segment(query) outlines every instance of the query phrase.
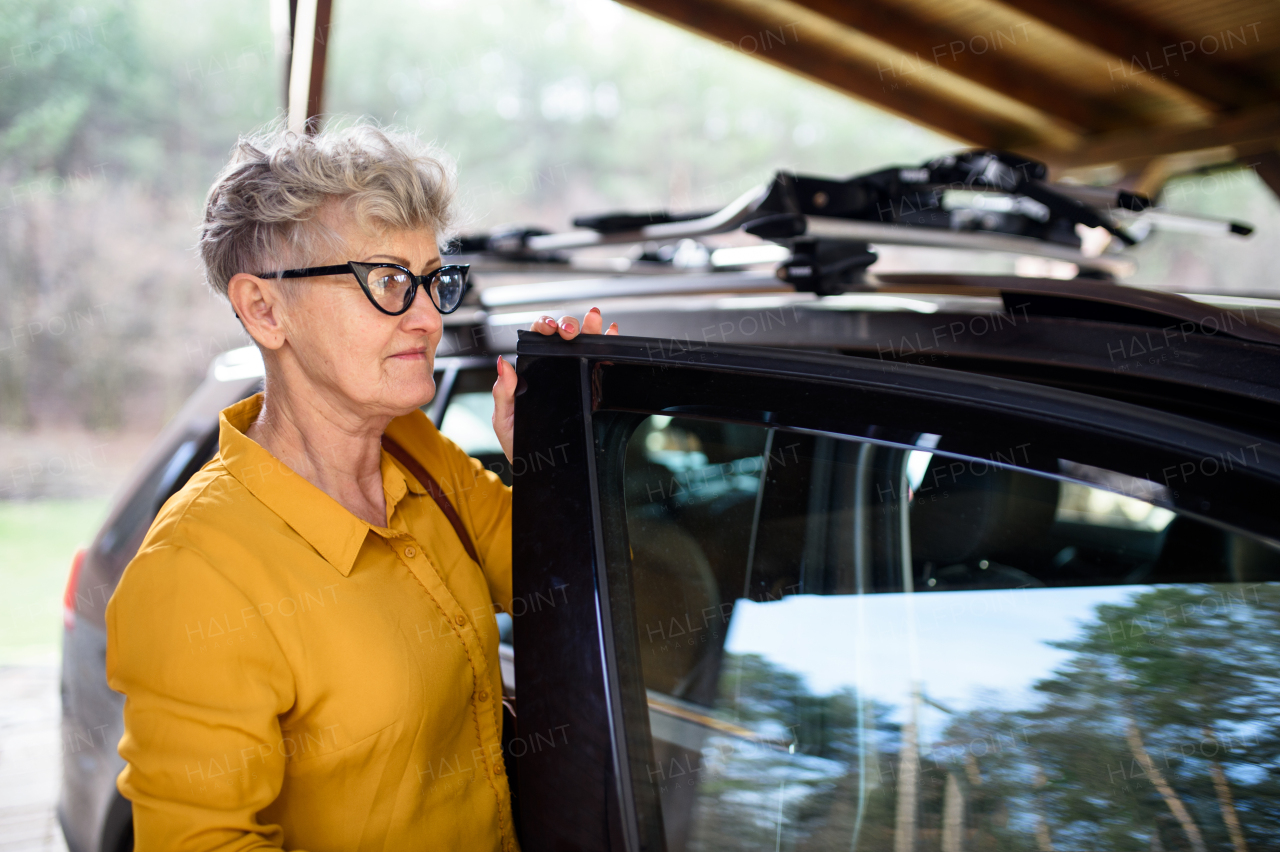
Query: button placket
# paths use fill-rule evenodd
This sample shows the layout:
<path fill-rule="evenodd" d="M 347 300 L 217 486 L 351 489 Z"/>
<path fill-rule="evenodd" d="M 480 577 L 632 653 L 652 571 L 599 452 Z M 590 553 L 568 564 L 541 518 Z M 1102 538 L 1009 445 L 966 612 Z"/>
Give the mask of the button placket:
<path fill-rule="evenodd" d="M 488 687 L 490 670 L 477 631 L 464 629 L 471 624 L 464 612 L 462 605 L 438 573 L 432 561 L 416 542 L 406 545 L 403 540 L 392 547 L 417 579 L 427 593 L 447 616 L 451 609 L 454 613 L 451 619 L 456 626 L 453 632 L 464 647 L 470 665 L 473 681 L 476 686 L 485 685 L 477 689 L 473 687 L 472 699 L 477 717 L 479 741 L 483 747 L 500 747 L 500 709 L 495 712 L 495 704 L 488 701 L 490 694 Z M 490 785 L 497 778 L 505 776 L 505 769 L 499 760 L 486 760 Z M 506 840 L 509 825 L 501 825 Z M 415 541 L 407 534 L 404 539 Z"/>
<path fill-rule="evenodd" d="M 400 529 L 387 543 L 403 562 L 444 617 L 457 626 L 451 631 L 465 650 L 474 685 L 486 685 L 478 690 L 473 686 L 471 711 L 475 716 L 479 744 L 492 754 L 495 748 L 500 756 L 495 760 L 491 757 L 484 762 L 489 785 L 501 805 L 506 807 L 507 819 L 498 818 L 504 852 L 516 852 L 517 847 L 510 822 L 510 790 L 500 791 L 495 779 L 504 779 L 506 774 L 501 755 L 501 703 L 491 701 L 491 669 L 476 625 L 469 619 L 465 609 L 437 568 L 432 558 L 407 529 Z M 418 508 L 412 500 L 406 507 L 406 524 L 412 529 L 414 519 L 425 520 L 417 515 Z M 435 508 L 424 495 L 428 516 Z M 433 518 L 428 521 L 433 529 L 440 525 Z M 446 526 L 448 534 L 454 532 Z M 469 625 L 474 629 L 463 629 Z"/>

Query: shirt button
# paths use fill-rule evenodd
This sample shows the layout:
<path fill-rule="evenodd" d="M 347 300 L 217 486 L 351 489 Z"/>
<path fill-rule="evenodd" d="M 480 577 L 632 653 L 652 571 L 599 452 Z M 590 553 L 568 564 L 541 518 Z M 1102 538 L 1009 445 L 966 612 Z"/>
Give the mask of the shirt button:
<path fill-rule="evenodd" d="M 407 558 L 413 558 L 416 554 L 416 549 L 411 546 L 405 549 L 404 553 Z"/>
<path fill-rule="evenodd" d="M 494 765 L 494 774 L 500 776 L 504 774 L 504 764 L 500 761 L 496 761 Z"/>
<path fill-rule="evenodd" d="M 465 617 L 460 614 L 455 617 L 455 622 L 460 626 L 465 625 L 466 621 Z"/>
<path fill-rule="evenodd" d="M 489 693 L 483 690 L 477 694 L 477 699 L 481 702 L 486 702 L 489 698 Z"/>

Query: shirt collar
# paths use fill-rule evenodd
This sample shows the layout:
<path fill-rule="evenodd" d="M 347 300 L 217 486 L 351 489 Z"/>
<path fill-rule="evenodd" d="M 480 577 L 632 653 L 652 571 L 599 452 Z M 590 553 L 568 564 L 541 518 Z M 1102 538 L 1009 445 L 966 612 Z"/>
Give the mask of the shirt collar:
<path fill-rule="evenodd" d="M 263 395 L 259 393 L 221 411 L 219 430 L 219 454 L 229 473 L 269 509 L 317 550 L 319 554 L 345 576 L 349 575 L 365 539 L 370 531 L 386 536 L 399 534 L 392 529 L 375 527 L 354 515 L 330 496 L 302 477 L 245 434 L 262 409 Z M 381 473 L 389 517 L 406 493 L 426 494 L 384 450 L 381 456 Z"/>

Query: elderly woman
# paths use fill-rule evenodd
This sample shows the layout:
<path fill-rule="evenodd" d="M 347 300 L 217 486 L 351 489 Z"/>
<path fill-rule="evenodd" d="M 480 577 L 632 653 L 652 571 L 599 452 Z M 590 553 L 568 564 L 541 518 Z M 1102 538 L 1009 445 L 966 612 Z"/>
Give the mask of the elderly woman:
<path fill-rule="evenodd" d="M 107 608 L 109 685 L 126 696 L 120 791 L 132 802 L 138 850 L 361 849 L 517 849 L 500 741 L 502 714 L 495 611 L 509 609 L 511 594 L 511 490 L 437 431 L 420 410 L 434 396 L 433 363 L 443 324 L 466 290 L 466 268 L 444 264 L 438 247 L 449 221 L 451 178 L 440 162 L 411 139 L 365 126 L 312 138 L 284 134 L 241 142 L 209 194 L 200 245 L 209 281 L 230 303 L 264 356 L 265 391 L 221 412 L 218 454 L 161 511 Z M 516 379 L 512 367 L 499 359 L 493 427 L 510 458 Z M 583 320 L 543 318 L 534 329 L 566 338 L 601 331 L 601 315 L 594 308 Z"/>

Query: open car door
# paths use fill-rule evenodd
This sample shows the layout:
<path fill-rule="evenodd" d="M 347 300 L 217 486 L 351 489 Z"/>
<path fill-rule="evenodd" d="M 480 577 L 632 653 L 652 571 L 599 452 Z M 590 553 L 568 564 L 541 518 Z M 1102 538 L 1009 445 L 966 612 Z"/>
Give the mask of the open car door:
<path fill-rule="evenodd" d="M 1275 673 L 1280 656 L 1280 448 L 1267 438 L 1087 394 L 946 370 L 845 356 L 619 337 L 582 337 L 570 343 L 529 335 L 520 342 L 515 459 L 515 623 L 519 729 L 507 754 L 517 767 L 519 820 L 525 849 L 728 850 L 772 848 L 825 850 L 1191 848 L 1262 843 L 1277 830 L 1270 768 L 1280 759 Z"/>

